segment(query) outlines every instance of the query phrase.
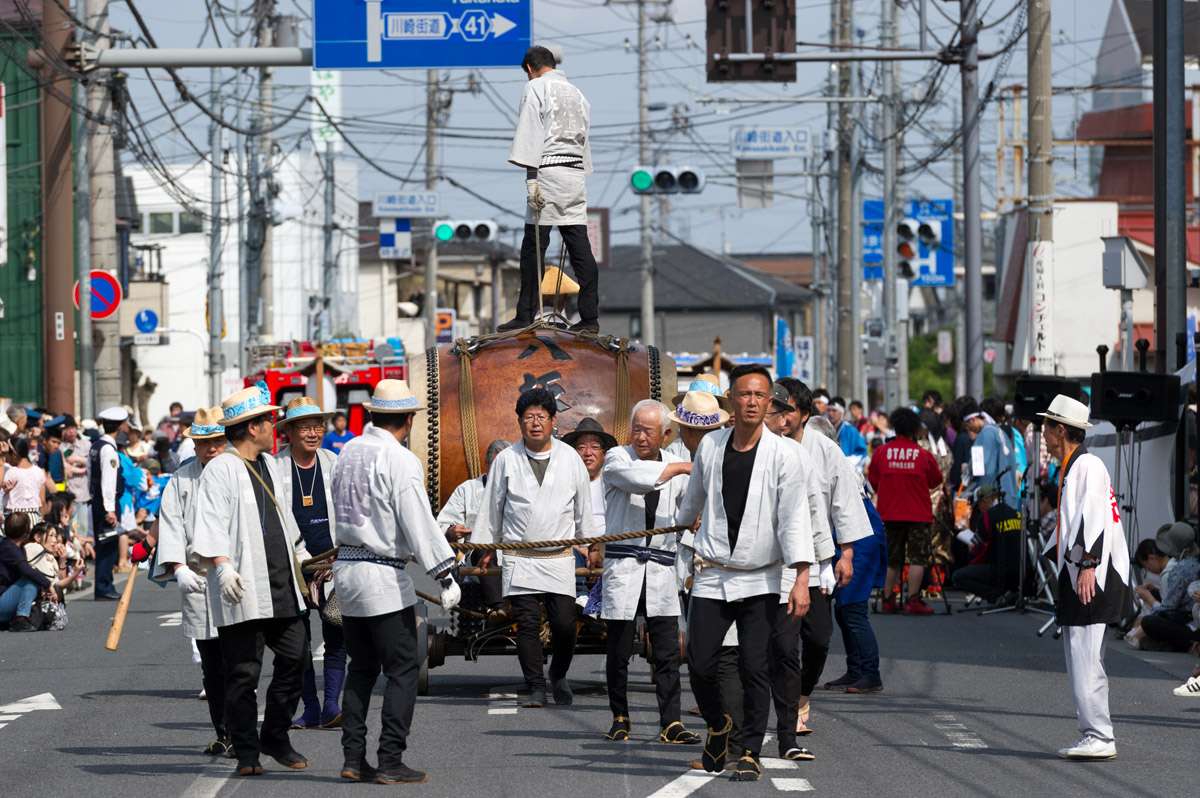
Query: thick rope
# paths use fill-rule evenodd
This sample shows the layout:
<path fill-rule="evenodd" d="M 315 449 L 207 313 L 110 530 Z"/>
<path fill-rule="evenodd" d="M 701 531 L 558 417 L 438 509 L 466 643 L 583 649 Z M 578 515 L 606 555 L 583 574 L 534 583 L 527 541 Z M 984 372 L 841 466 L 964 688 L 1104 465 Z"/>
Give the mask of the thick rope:
<path fill-rule="evenodd" d="M 619 342 L 616 358 L 616 402 L 614 424 L 614 435 L 619 445 L 624 446 L 630 444 L 630 380 L 628 358 L 629 352 L 627 339 L 622 338 Z"/>
<path fill-rule="evenodd" d="M 482 473 L 481 469 L 476 422 L 471 362 L 473 356 L 466 344 L 465 339 L 459 339 L 457 343 L 460 362 L 459 404 L 460 410 L 460 425 L 467 468 L 470 479 L 476 479 Z"/>

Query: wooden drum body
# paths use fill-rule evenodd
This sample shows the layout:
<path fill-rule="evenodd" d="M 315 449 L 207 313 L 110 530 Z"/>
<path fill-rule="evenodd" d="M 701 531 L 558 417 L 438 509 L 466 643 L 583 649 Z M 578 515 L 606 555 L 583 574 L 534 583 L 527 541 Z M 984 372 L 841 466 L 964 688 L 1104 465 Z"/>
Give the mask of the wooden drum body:
<path fill-rule="evenodd" d="M 466 340 L 468 358 L 458 344 L 444 344 L 410 360 L 409 386 L 427 409 L 417 412 L 408 446 L 425 463 L 427 491 L 435 514 L 459 484 L 479 475 L 487 447 L 497 438 L 515 442 L 521 437 L 515 409 L 520 393 L 541 386 L 557 397 L 556 433 L 570 433 L 583 418 L 594 418 L 623 445 L 629 442 L 629 411 L 638 401 L 673 397 L 677 383 L 675 361 L 654 348 L 604 337 L 580 336 L 560 330 L 544 329 L 500 340 L 474 339 Z"/>

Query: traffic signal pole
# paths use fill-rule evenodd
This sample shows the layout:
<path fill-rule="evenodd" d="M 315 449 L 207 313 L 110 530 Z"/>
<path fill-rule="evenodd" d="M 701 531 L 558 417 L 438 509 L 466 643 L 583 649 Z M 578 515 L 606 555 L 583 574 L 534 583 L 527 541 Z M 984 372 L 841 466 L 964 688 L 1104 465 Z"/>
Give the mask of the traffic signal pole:
<path fill-rule="evenodd" d="M 889 412 L 900 406 L 901 396 L 899 373 L 899 349 L 908 342 L 899 338 L 897 313 L 897 225 L 900 217 L 897 172 L 898 144 L 896 138 L 896 96 L 895 63 L 883 64 L 882 85 L 882 102 L 884 193 L 884 216 L 882 240 L 884 331 L 885 339 L 885 407 Z M 895 0 L 882 0 L 881 35 L 883 49 L 895 48 Z"/>
<path fill-rule="evenodd" d="M 963 213 L 965 288 L 965 309 L 967 394 L 981 399 L 984 392 L 983 368 L 981 210 L 980 169 L 980 120 L 977 0 L 962 0 L 960 28 L 964 58 L 961 66 L 963 154 L 964 170 Z"/>
<path fill-rule="evenodd" d="M 426 251 L 424 282 L 424 316 L 426 328 L 426 348 L 437 347 L 437 332 L 436 328 L 438 299 L 437 295 L 438 241 L 431 228 Z M 437 134 L 439 107 L 438 89 L 439 85 L 438 70 L 432 69 L 427 71 L 427 118 L 425 150 L 426 154 L 426 189 L 435 190 L 437 186 Z"/>
<path fill-rule="evenodd" d="M 643 193 L 639 198 L 641 269 L 641 341 L 648 346 L 656 345 L 654 282 L 654 271 L 652 257 L 651 226 L 651 197 Z M 638 0 L 637 6 L 638 10 L 638 121 L 639 161 L 643 164 L 650 164 L 649 140 L 649 126 L 646 24 L 646 0 Z M 719 369 L 719 364 L 715 364 L 715 368 Z"/>
<path fill-rule="evenodd" d="M 848 104 L 839 104 L 838 109 L 837 223 L 837 363 L 837 393 L 852 393 L 855 385 L 854 365 L 856 361 L 855 351 L 859 344 L 859 319 L 852 317 L 852 240 L 852 159 L 851 122 Z M 851 47 L 851 0 L 838 0 L 837 43 L 844 48 Z M 850 66 L 842 63 L 838 70 L 838 96 L 850 96 Z"/>
<path fill-rule="evenodd" d="M 208 287 L 208 361 L 207 370 L 210 382 L 209 400 L 211 405 L 219 404 L 222 397 L 222 342 L 223 322 L 222 267 L 221 263 L 222 247 L 221 229 L 222 223 L 223 176 L 221 171 L 222 155 L 222 128 L 215 120 L 210 123 L 210 164 L 211 194 L 210 199 L 211 215 L 209 232 L 210 240 Z M 221 67 L 213 67 L 211 71 L 212 103 L 214 113 L 219 117 L 222 113 L 222 99 L 220 95 L 221 77 Z"/>
<path fill-rule="evenodd" d="M 79 344 L 80 390 L 79 419 L 93 419 L 97 416 L 95 391 L 94 336 L 91 314 L 91 206 L 90 121 L 86 114 L 76 113 L 75 180 L 77 209 L 77 269 L 79 289 L 79 318 L 77 334 Z M 76 7 L 79 18 L 88 19 L 86 0 L 77 0 Z M 80 31 L 81 39 L 86 43 L 93 37 L 85 31 Z M 80 94 L 87 96 L 85 88 Z"/>

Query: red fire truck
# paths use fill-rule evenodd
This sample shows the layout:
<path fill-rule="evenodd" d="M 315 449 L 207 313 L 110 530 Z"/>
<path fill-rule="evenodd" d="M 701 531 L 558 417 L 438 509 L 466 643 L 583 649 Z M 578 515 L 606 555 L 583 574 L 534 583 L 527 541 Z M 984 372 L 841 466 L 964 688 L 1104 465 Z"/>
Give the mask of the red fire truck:
<path fill-rule="evenodd" d="M 366 421 L 362 406 L 370 397 L 376 384 L 383 379 L 407 379 L 408 371 L 402 347 L 397 340 L 385 342 L 367 341 L 316 343 L 306 341 L 255 347 L 251 354 L 254 372 L 245 378 L 245 387 L 261 381 L 265 382 L 276 405 L 284 407 L 293 399 L 303 396 L 318 397 L 318 383 L 324 382 L 323 398 L 325 409 L 335 408 L 347 415 L 350 431 L 360 435 Z"/>

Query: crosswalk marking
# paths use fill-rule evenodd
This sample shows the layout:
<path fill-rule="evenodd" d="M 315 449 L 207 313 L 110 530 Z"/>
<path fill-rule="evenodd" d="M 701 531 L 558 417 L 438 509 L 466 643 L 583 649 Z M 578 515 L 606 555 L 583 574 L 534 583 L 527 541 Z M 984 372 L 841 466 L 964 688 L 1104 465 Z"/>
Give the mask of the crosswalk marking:
<path fill-rule="evenodd" d="M 160 625 L 160 627 L 176 627 L 182 625 L 182 612 L 175 612 L 157 616 L 157 618 L 164 621 Z"/>
<path fill-rule="evenodd" d="M 673 780 L 663 787 L 651 794 L 647 798 L 684 798 L 701 787 L 719 774 L 702 771 L 690 771 Z"/>
<path fill-rule="evenodd" d="M 934 727 L 946 737 L 954 748 L 963 749 L 984 749 L 988 747 L 978 735 L 971 731 L 952 714 L 946 713 L 935 713 L 933 717 L 935 721 Z"/>
<path fill-rule="evenodd" d="M 773 778 L 772 782 L 775 787 L 782 791 L 796 792 L 813 791 L 814 789 L 810 782 L 806 779 L 800 778 Z"/>
<path fill-rule="evenodd" d="M 489 701 L 488 715 L 513 715 L 518 714 L 518 708 L 514 705 L 517 698 L 517 693 L 497 692 L 490 692 L 488 697 Z"/>

